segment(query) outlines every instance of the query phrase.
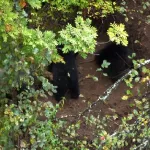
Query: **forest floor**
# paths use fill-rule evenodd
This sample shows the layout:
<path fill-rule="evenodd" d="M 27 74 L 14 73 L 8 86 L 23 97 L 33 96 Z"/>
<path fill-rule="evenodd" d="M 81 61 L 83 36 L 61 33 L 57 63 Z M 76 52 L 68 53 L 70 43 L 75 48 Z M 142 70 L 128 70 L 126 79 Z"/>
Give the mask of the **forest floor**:
<path fill-rule="evenodd" d="M 93 116 L 98 116 L 98 115 L 102 117 L 106 115 L 113 115 L 115 109 L 115 112 L 118 116 L 119 117 L 111 121 L 108 128 L 108 132 L 113 133 L 117 128 L 120 122 L 122 117 L 125 116 L 132 111 L 133 107 L 130 107 L 130 104 L 132 104 L 134 100 L 134 97 L 124 102 L 121 98 L 125 93 L 128 88 L 127 87 L 124 82 L 121 82 L 119 86 L 114 90 L 112 92 L 108 99 L 107 98 L 105 102 L 101 101 L 100 101 L 93 106 L 90 111 L 84 111 L 89 105 L 97 100 L 99 96 L 103 94 L 113 83 L 111 81 L 108 77 L 104 77 L 101 72 L 97 72 L 96 70 L 98 67 L 95 62 L 94 57 L 94 55 L 88 55 L 87 59 L 84 59 L 79 56 L 77 58 L 77 63 L 79 74 L 80 96 L 80 98 L 76 100 L 67 98 L 62 109 L 57 113 L 57 117 L 59 118 L 63 118 L 71 123 L 72 122 L 77 122 L 79 113 L 84 112 L 84 116 L 95 115 Z M 137 53 L 137 57 L 140 58 L 150 59 L 150 25 L 146 24 L 142 24 L 137 25 L 139 19 L 135 16 L 134 20 L 128 23 L 127 25 L 127 29 L 130 36 L 129 39 L 129 47 Z M 89 127 L 88 128 L 84 122 L 79 130 L 79 134 L 82 138 L 84 136 L 88 137 L 92 140 L 93 133 L 93 129 Z M 101 33 L 100 32 L 99 37 L 98 43 L 105 42 L 108 40 L 105 33 L 105 35 Z M 136 96 L 138 92 L 138 89 L 142 86 L 140 83 L 136 83 L 133 88 L 132 90 Z M 91 78 L 87 78 L 88 75 L 94 76 L 98 77 L 99 81 L 95 81 Z M 47 101 L 52 101 L 54 105 L 55 104 L 58 103 L 51 97 L 47 97 L 49 98 L 45 100 Z M 105 44 L 101 44 L 96 47 L 96 50 L 102 49 L 104 45 Z M 140 41 L 140 43 L 135 44 L 134 41 L 136 39 Z"/>
<path fill-rule="evenodd" d="M 96 71 L 98 67 L 95 62 L 94 57 L 94 55 L 88 55 L 87 59 L 84 59 L 79 56 L 77 58 L 77 63 L 79 74 L 80 97 L 78 100 L 66 98 L 63 108 L 57 113 L 57 117 L 59 118 L 63 118 L 71 123 L 77 122 L 79 113 L 80 113 L 84 112 L 83 116 L 87 116 L 91 115 L 98 116 L 98 115 L 102 117 L 106 115 L 114 115 L 114 110 L 117 115 L 119 117 L 111 121 L 108 127 L 108 132 L 112 133 L 117 129 L 122 117 L 125 116 L 130 113 L 133 109 L 133 107 L 130 107 L 130 103 L 132 106 L 134 99 L 134 97 L 126 101 L 125 101 L 121 99 L 123 95 L 125 95 L 126 90 L 129 89 L 124 82 L 121 82 L 118 87 L 114 90 L 112 92 L 108 99 L 107 98 L 105 102 L 100 100 L 100 101 L 90 109 L 90 113 L 88 110 L 88 106 L 92 103 L 93 103 L 113 84 L 109 78 L 104 76 L 101 72 Z M 82 137 L 87 136 L 91 141 L 94 135 L 93 132 L 93 128 L 89 127 L 86 126 L 85 122 L 83 122 L 81 127 L 79 131 L 79 135 Z M 138 91 L 141 86 L 144 86 L 139 83 L 135 83 L 135 84 L 132 90 L 135 96 L 138 94 Z M 48 97 L 47 101 L 50 101 L 54 104 L 58 103 L 53 99 L 55 98 L 52 97 Z M 89 75 L 98 77 L 99 81 L 95 81 L 91 78 L 88 78 Z M 95 49 L 97 50 L 101 49 L 105 45 L 100 45 Z M 145 41 L 143 41 L 147 43 L 145 45 L 150 43 L 150 37 L 149 35 L 149 40 Z M 145 58 L 147 58 L 147 53 L 145 53 Z M 149 30 L 147 34 L 150 35 L 150 30 Z M 105 41 L 99 41 L 99 43 L 100 43 Z M 84 110 L 87 109 L 87 111 Z"/>

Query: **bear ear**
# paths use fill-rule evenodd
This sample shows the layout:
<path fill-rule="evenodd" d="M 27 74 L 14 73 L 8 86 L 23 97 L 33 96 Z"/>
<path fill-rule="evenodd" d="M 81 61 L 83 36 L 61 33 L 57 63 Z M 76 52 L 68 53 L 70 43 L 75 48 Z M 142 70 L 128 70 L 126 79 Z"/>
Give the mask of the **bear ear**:
<path fill-rule="evenodd" d="M 57 47 L 57 50 L 62 50 L 64 46 L 65 45 L 60 44 L 62 45 L 57 45 L 56 49 Z"/>
<path fill-rule="evenodd" d="M 57 47 L 56 47 L 59 55 L 63 56 L 64 55 L 62 50 L 64 46 L 65 45 L 57 45 Z"/>

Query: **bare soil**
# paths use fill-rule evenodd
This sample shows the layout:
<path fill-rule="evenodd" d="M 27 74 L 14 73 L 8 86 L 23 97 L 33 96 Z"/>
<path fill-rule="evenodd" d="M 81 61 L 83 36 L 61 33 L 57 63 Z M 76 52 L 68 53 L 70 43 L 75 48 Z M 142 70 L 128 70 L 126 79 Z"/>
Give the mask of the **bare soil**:
<path fill-rule="evenodd" d="M 94 105 L 90 111 L 84 111 L 89 105 L 89 103 L 92 103 L 96 101 L 100 95 L 101 95 L 113 84 L 109 78 L 104 76 L 103 76 L 101 72 L 97 72 L 96 70 L 98 67 L 95 62 L 94 59 L 94 55 L 89 55 L 87 59 L 84 59 L 79 56 L 77 58 L 77 62 L 79 74 L 79 79 L 80 91 L 81 95 L 79 99 L 76 100 L 67 98 L 62 109 L 58 112 L 57 117 L 59 118 L 63 118 L 69 122 L 72 123 L 77 121 L 79 113 L 80 113 L 84 112 L 84 116 L 88 116 L 92 114 L 92 115 L 96 116 L 100 115 L 102 117 L 105 115 L 110 115 L 114 114 L 114 109 L 119 117 L 111 122 L 110 123 L 108 128 L 108 132 L 113 133 L 117 128 L 120 122 L 120 119 L 124 116 L 131 112 L 133 108 L 128 105 L 133 103 L 133 98 L 130 99 L 126 101 L 124 101 L 120 98 L 126 93 L 124 92 L 128 89 L 124 82 L 123 82 L 114 90 L 113 91 L 109 97 L 105 102 L 101 101 Z M 84 122 L 79 130 L 79 134 L 81 137 L 85 136 L 92 140 L 93 136 L 92 134 L 94 129 L 87 127 Z M 139 87 L 140 89 L 141 87 L 140 83 L 139 85 L 137 82 L 132 90 L 133 91 L 135 95 L 137 95 Z M 96 81 L 95 81 L 91 78 L 87 78 L 88 75 L 92 75 L 96 76 L 100 80 Z M 46 100 L 51 101 L 55 104 L 58 103 L 51 97 L 50 97 Z M 105 45 L 101 45 L 96 47 L 97 50 L 103 47 Z M 150 29 L 149 31 L 149 40 L 145 43 L 149 44 L 150 36 Z M 98 42 L 102 42 L 104 41 L 100 41 Z"/>
<path fill-rule="evenodd" d="M 97 66 L 94 60 L 94 55 L 89 55 L 87 59 L 82 59 L 79 55 L 77 58 L 77 62 L 79 74 L 79 80 L 81 97 L 77 100 L 67 98 L 63 107 L 58 113 L 57 116 L 59 118 L 64 118 L 70 122 L 76 122 L 78 118 L 77 119 L 78 114 L 84 111 L 89 105 L 89 103 L 92 103 L 96 101 L 100 95 L 101 95 L 113 84 L 109 78 L 108 77 L 104 77 L 101 72 L 96 72 Z M 105 115 L 109 115 L 113 114 L 113 110 L 115 110 L 117 115 L 118 115 L 118 119 L 117 119 L 113 121 L 109 124 L 108 132 L 113 133 L 117 128 L 121 117 L 125 116 L 132 111 L 133 108 L 128 105 L 134 102 L 132 97 L 129 101 L 124 101 L 120 98 L 125 94 L 125 92 L 127 89 L 126 85 L 122 82 L 111 94 L 110 96 L 105 102 L 101 101 L 92 107 L 91 112 L 87 111 L 83 114 L 86 116 L 90 115 L 88 114 L 93 114 L 95 116 L 100 115 L 101 117 Z M 135 19 L 127 24 L 127 29 L 130 36 L 129 39 L 130 43 L 129 44 L 130 48 L 134 50 L 137 54 L 137 57 L 140 58 L 150 59 L 150 25 L 146 24 L 141 24 L 137 25 L 138 19 L 135 15 Z M 85 123 L 83 123 L 80 130 L 79 129 L 79 134 L 81 137 L 86 136 L 92 139 L 92 128 L 86 127 Z M 100 33 L 98 41 L 99 43 L 104 42 L 108 40 L 105 34 Z M 136 96 L 138 90 L 141 85 L 137 83 L 136 83 L 132 90 Z M 99 78 L 99 81 L 95 81 L 94 82 L 92 78 L 87 78 L 88 75 L 93 75 Z M 57 103 L 56 102 L 52 97 L 48 97 L 47 101 L 51 101 L 55 104 Z M 96 46 L 96 50 L 103 48 L 104 44 Z M 140 41 L 139 43 L 133 43 L 136 39 Z"/>

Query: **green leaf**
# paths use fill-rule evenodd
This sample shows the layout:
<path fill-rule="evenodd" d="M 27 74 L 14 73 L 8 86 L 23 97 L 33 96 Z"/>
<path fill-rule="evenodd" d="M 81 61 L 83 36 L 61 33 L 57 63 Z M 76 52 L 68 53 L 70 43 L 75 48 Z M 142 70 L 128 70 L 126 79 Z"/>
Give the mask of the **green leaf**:
<path fill-rule="evenodd" d="M 92 77 L 94 81 L 98 82 L 98 78 L 94 76 Z"/>
<path fill-rule="evenodd" d="M 103 62 L 101 66 L 103 68 L 108 68 L 108 67 L 111 63 L 106 60 L 103 60 Z"/>
<path fill-rule="evenodd" d="M 95 71 L 103 71 L 101 70 L 103 69 L 99 68 Z"/>
<path fill-rule="evenodd" d="M 140 77 L 136 77 L 135 80 L 135 82 L 139 82 L 140 81 Z"/>
<path fill-rule="evenodd" d="M 128 35 L 126 31 L 125 30 L 125 26 L 126 25 L 122 24 L 111 23 L 109 29 L 108 28 L 107 33 L 109 37 L 109 38 L 112 42 L 116 42 L 117 44 L 121 44 L 125 46 L 129 45 L 128 44 L 128 40 L 127 39 Z"/>
<path fill-rule="evenodd" d="M 137 115 L 139 114 L 137 110 L 134 109 L 133 112 L 136 116 Z"/>

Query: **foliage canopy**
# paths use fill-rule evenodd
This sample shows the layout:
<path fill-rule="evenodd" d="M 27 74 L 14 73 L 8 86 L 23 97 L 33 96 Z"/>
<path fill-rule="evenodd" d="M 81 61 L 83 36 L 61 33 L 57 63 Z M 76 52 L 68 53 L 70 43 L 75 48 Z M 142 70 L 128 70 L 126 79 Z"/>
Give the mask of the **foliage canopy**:
<path fill-rule="evenodd" d="M 96 27 L 93 26 L 92 19 L 97 18 L 104 18 L 117 12 L 121 12 L 125 17 L 126 8 L 126 4 L 118 6 L 117 3 L 111 0 L 69 0 L 13 0 L 1 0 L 0 4 L 0 89 L 0 148 L 7 149 L 21 148 L 30 149 L 53 149 L 59 150 L 78 149 L 87 150 L 92 148 L 97 149 L 108 149 L 113 148 L 115 149 L 123 147 L 129 143 L 124 140 L 127 139 L 132 139 L 135 144 L 130 147 L 134 148 L 138 147 L 138 144 L 145 142 L 149 137 L 149 119 L 149 99 L 146 97 L 142 97 L 140 102 L 138 98 L 135 101 L 133 113 L 121 119 L 122 122 L 115 134 L 111 135 L 106 130 L 107 125 L 112 118 L 115 120 L 117 117 L 115 113 L 114 116 L 104 116 L 103 118 L 92 116 L 85 116 L 81 119 L 81 114 L 78 115 L 79 120 L 72 124 L 68 124 L 65 119 L 56 117 L 57 112 L 63 105 L 63 101 L 55 106 L 50 102 L 44 102 L 40 99 L 47 97 L 47 94 L 52 95 L 53 92 L 56 92 L 56 88 L 45 76 L 45 68 L 51 63 L 64 62 L 62 57 L 58 55 L 57 48 L 56 48 L 58 44 L 64 44 L 63 52 L 66 53 L 73 51 L 80 54 L 85 59 L 89 53 L 93 55 L 96 45 L 97 31 Z M 110 41 L 114 41 L 119 44 L 127 45 L 128 43 L 127 39 L 128 35 L 123 24 L 112 23 L 107 31 Z M 78 132 L 82 123 L 82 119 L 86 122 L 87 126 L 96 126 L 93 141 L 89 142 L 86 136 L 79 140 L 78 137 L 79 137 Z M 148 76 L 143 79 L 142 83 L 146 83 L 149 79 L 150 75 L 150 71 L 143 66 L 143 72 Z M 131 88 L 134 78 L 133 74 L 125 83 Z M 128 90 L 127 94 L 122 97 L 123 100 L 127 100 L 132 94 L 130 90 Z M 25 84 L 27 89 L 20 93 L 15 93 Z M 143 4 L 144 11 L 149 6 L 149 2 Z M 129 123 L 135 119 L 137 119 L 136 123 L 131 124 Z M 41 88 L 35 86 L 40 83 L 41 84 Z M 105 66 L 106 68 L 109 64 L 105 62 Z M 39 118 L 46 117 L 44 121 Z M 135 65 L 140 62 L 134 61 Z M 149 147 L 148 143 L 145 147 Z"/>

